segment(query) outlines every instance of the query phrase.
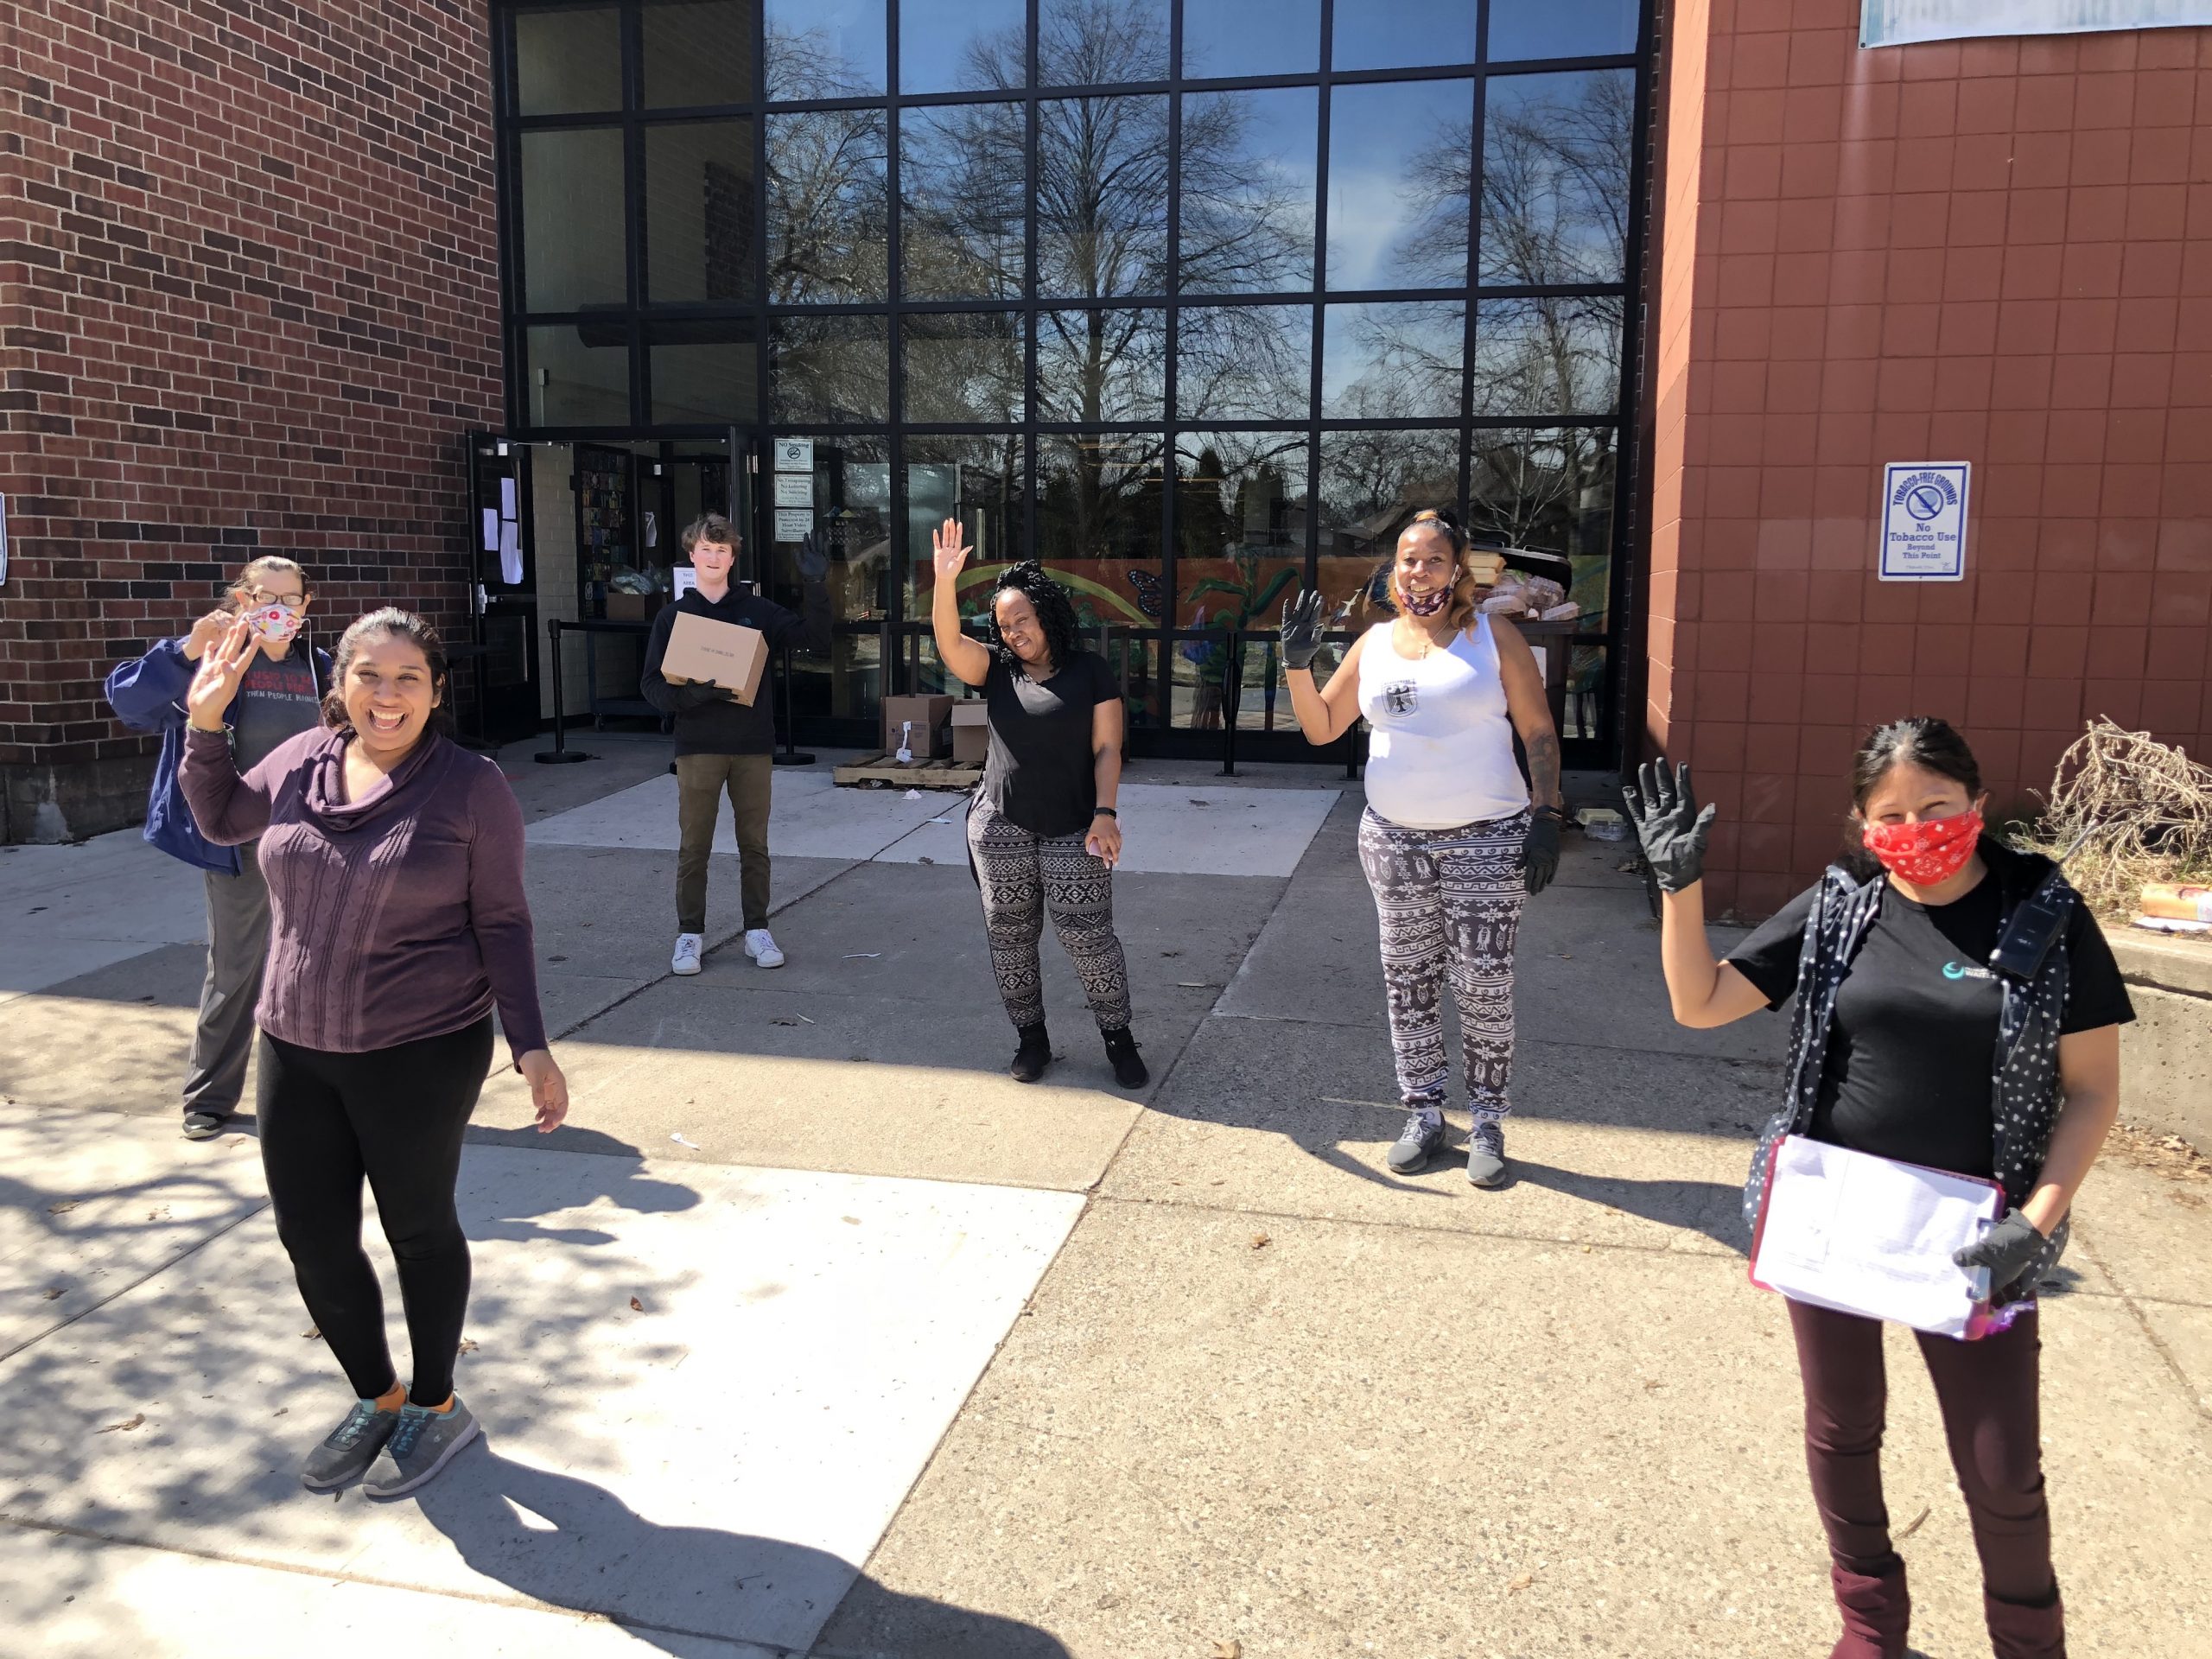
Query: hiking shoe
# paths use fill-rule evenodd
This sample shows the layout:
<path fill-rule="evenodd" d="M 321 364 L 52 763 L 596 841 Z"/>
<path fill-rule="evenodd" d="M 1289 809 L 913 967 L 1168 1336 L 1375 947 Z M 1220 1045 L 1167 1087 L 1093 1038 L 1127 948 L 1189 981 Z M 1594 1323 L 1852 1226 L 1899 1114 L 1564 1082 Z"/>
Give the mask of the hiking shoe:
<path fill-rule="evenodd" d="M 1430 1159 L 1446 1145 L 1446 1128 L 1440 1108 L 1426 1107 L 1410 1112 L 1400 1136 L 1389 1151 L 1387 1163 L 1392 1173 L 1414 1173 L 1424 1168 Z"/>
<path fill-rule="evenodd" d="M 185 1138 L 198 1141 L 212 1139 L 221 1134 L 229 1120 L 228 1115 L 201 1111 L 194 1111 L 184 1115 L 182 1130 Z"/>
<path fill-rule="evenodd" d="M 679 976 L 692 976 L 701 972 L 703 938 L 700 933 L 679 933 L 671 961 L 671 972 Z"/>
<path fill-rule="evenodd" d="M 1475 1124 L 1467 1145 L 1467 1173 L 1469 1180 L 1478 1187 L 1492 1188 L 1503 1185 L 1507 1178 L 1502 1125 L 1493 1121 L 1479 1120 Z"/>
<path fill-rule="evenodd" d="M 762 969 L 775 969 L 784 964 L 785 958 L 767 928 L 758 928 L 747 931 L 744 944 L 744 953 Z"/>
<path fill-rule="evenodd" d="M 302 1484 L 310 1490 L 322 1491 L 345 1485 L 364 1474 L 400 1424 L 400 1413 L 381 1410 L 373 1400 L 360 1399 L 333 1431 L 308 1454 L 302 1471 Z"/>
<path fill-rule="evenodd" d="M 1009 1073 L 1016 1081 L 1033 1084 L 1040 1077 L 1052 1058 L 1046 1024 L 1040 1023 L 1018 1027 L 1020 1039 L 1017 1052 L 1009 1066 Z"/>
<path fill-rule="evenodd" d="M 370 1497 L 389 1498 L 414 1491 L 435 1477 L 479 1432 L 479 1424 L 456 1395 L 449 1411 L 442 1412 L 409 1403 L 402 1407 L 397 1425 L 377 1457 L 365 1490 Z"/>
<path fill-rule="evenodd" d="M 1128 1028 L 1122 1027 L 1102 1032 L 1106 1052 L 1119 1085 L 1126 1089 L 1140 1089 L 1149 1081 L 1148 1071 L 1138 1052 L 1138 1047 Z"/>

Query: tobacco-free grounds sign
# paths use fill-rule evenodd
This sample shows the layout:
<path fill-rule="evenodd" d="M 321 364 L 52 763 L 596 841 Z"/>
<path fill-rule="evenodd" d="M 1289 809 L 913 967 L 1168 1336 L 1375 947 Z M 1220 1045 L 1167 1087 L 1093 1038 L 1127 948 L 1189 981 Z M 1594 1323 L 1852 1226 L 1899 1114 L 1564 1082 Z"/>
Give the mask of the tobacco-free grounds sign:
<path fill-rule="evenodd" d="M 1878 575 L 1884 581 L 1959 581 L 1963 579 L 1969 474 L 1969 463 L 1891 463 L 1885 471 Z"/>

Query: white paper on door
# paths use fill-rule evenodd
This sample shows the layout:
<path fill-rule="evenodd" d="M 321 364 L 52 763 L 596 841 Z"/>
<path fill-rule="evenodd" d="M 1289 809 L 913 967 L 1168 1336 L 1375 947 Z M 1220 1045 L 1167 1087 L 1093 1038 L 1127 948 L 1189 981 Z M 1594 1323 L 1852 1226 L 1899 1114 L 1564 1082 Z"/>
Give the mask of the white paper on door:
<path fill-rule="evenodd" d="M 1978 1239 L 2003 1211 L 2004 1193 L 1993 1183 L 1899 1162 L 1793 1135 L 1777 1144 L 1751 1268 L 1753 1281 L 1800 1301 L 1907 1325 L 1922 1331 L 1962 1338 L 1975 1315 L 1986 1272 L 1971 1275 L 1951 1260 L 1953 1251 Z"/>

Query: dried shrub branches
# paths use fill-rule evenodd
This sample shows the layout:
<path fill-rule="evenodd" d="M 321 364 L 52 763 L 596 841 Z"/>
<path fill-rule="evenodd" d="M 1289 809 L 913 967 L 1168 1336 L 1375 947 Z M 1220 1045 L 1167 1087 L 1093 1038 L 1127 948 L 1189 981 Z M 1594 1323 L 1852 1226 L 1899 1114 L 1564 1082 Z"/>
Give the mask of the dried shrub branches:
<path fill-rule="evenodd" d="M 2023 844 L 2056 858 L 2087 832 L 2088 839 L 2068 862 L 2068 875 L 2074 887 L 2100 913 L 2133 915 L 2145 881 L 2212 883 L 2212 769 L 2194 762 L 2182 751 L 2101 717 L 2064 753 L 2055 772 L 2044 818 L 2022 838 Z"/>

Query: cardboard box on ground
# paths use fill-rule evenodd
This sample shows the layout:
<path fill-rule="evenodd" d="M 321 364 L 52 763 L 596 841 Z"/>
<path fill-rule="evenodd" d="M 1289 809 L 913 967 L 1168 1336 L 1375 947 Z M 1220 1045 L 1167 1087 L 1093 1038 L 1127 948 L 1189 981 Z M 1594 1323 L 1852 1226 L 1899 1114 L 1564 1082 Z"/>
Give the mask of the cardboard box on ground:
<path fill-rule="evenodd" d="M 640 621 L 652 620 L 667 601 L 659 594 L 646 594 L 610 590 L 605 596 L 606 620 Z"/>
<path fill-rule="evenodd" d="M 769 652 L 763 634 L 756 629 L 716 620 L 687 612 L 675 617 L 661 669 L 665 678 L 715 684 L 731 691 L 741 703 L 751 706 L 760 691 Z"/>
<path fill-rule="evenodd" d="M 969 698 L 956 702 L 950 715 L 952 761 L 958 766 L 980 766 L 987 762 L 988 748 L 988 705 L 982 698 Z"/>
<path fill-rule="evenodd" d="M 883 699 L 883 746 L 887 753 L 895 757 L 902 747 L 907 748 L 915 760 L 948 758 L 950 749 L 949 724 L 955 699 L 946 695 L 891 696 Z"/>

